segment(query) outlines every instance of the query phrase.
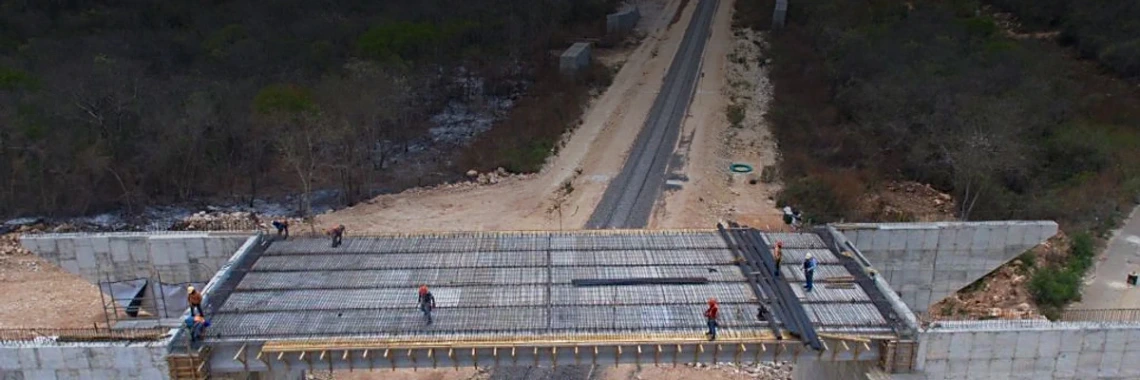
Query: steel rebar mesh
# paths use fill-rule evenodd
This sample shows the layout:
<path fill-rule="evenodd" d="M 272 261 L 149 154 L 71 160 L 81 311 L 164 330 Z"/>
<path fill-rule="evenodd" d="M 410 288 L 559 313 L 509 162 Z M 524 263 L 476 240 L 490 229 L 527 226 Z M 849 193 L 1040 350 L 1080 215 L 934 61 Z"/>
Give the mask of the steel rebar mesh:
<path fill-rule="evenodd" d="M 827 264 L 821 263 L 817 266 L 813 280 L 819 282 L 834 278 L 850 277 L 853 275 L 843 265 L 837 264 Z M 802 266 L 802 262 L 798 263 L 791 263 L 785 262 L 781 267 L 781 275 L 786 280 L 792 282 L 802 282 L 806 281 L 806 276 Z"/>
<path fill-rule="evenodd" d="M 825 249 L 808 249 L 786 248 L 782 250 L 783 256 L 783 264 L 788 265 L 801 265 L 806 259 L 806 254 L 811 253 L 818 264 L 839 264 L 840 262 L 838 258 L 829 250 Z"/>
<path fill-rule="evenodd" d="M 871 300 L 868 294 L 862 289 L 854 284 L 849 288 L 831 288 L 828 284 L 822 283 L 817 283 L 812 292 L 806 292 L 801 286 L 793 286 L 792 290 L 803 303 L 834 303 L 838 302 L 855 303 L 870 303 Z"/>
<path fill-rule="evenodd" d="M 683 266 L 679 265 L 653 265 L 651 266 L 575 267 L 557 266 L 552 269 L 552 282 L 556 284 L 565 284 L 570 283 L 572 279 L 599 278 L 652 278 L 675 277 L 705 277 L 711 282 L 734 282 L 747 281 L 736 265 Z"/>
<path fill-rule="evenodd" d="M 877 326 L 881 325 L 886 326 L 887 322 L 875 307 L 875 306 L 869 303 L 840 304 L 830 303 L 805 303 L 804 307 L 813 323 L 817 325 L 850 326 Z"/>
<path fill-rule="evenodd" d="M 762 233 L 773 247 L 778 240 L 783 243 L 784 248 L 811 249 L 826 249 L 827 245 L 817 234 L 803 233 L 766 232 Z"/>
<path fill-rule="evenodd" d="M 260 257 L 216 316 L 211 334 L 233 337 L 353 336 L 404 335 L 408 336 L 582 333 L 599 333 L 629 331 L 703 330 L 706 325 L 702 314 L 709 296 L 721 301 L 721 326 L 729 328 L 764 328 L 767 324 L 756 319 L 756 298 L 721 236 L 712 231 L 664 232 L 634 232 L 468 233 L 393 237 L 346 237 L 341 247 L 331 248 L 327 239 L 299 239 L 276 242 Z M 800 295 L 814 320 L 839 327 L 866 324 L 874 329 L 881 320 L 862 315 L 867 308 L 841 308 L 811 302 L 835 302 L 867 296 L 857 290 L 824 290 L 820 284 L 818 294 Z M 713 282 L 697 285 L 647 285 L 604 287 L 573 287 L 568 284 L 574 279 L 657 278 L 661 277 L 705 277 Z M 416 308 L 416 286 L 429 283 L 436 299 L 435 324 L 426 327 L 422 315 Z M 810 250 L 824 264 L 837 259 L 827 250 L 786 249 L 784 270 L 790 280 L 802 277 L 795 260 Z M 784 241 L 807 246 L 823 243 L 815 235 L 793 234 Z M 817 275 L 849 275 L 840 268 L 823 265 Z"/>

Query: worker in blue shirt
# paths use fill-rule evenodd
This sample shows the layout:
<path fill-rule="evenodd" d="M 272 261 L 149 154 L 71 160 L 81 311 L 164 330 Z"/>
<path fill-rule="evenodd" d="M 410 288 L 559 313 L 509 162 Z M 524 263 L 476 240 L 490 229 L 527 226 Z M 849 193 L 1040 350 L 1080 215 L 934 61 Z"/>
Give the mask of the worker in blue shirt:
<path fill-rule="evenodd" d="M 816 260 L 811 253 L 807 253 L 805 257 L 805 261 L 803 263 L 803 269 L 805 274 L 806 282 L 804 289 L 810 293 L 813 289 L 813 281 L 814 273 L 818 265 Z"/>
<path fill-rule="evenodd" d="M 188 316 L 185 321 L 186 327 L 190 334 L 191 343 L 199 340 L 206 327 L 209 327 L 210 323 L 202 315 L 198 315 L 194 316 Z"/>

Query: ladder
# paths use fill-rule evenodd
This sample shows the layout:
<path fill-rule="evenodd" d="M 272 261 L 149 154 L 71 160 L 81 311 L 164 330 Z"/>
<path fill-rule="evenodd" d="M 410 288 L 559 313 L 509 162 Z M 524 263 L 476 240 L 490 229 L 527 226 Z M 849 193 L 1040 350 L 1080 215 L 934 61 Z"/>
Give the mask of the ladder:
<path fill-rule="evenodd" d="M 914 371 L 914 364 L 919 342 L 912 340 L 890 340 L 881 342 L 880 350 L 880 367 L 887 373 L 905 373 Z"/>
<path fill-rule="evenodd" d="M 209 379 L 209 375 L 207 365 L 207 360 L 210 351 L 208 347 L 203 346 L 196 351 L 191 351 L 187 353 L 172 353 L 167 356 L 167 360 L 170 373 L 170 379 L 175 380 L 205 380 Z"/>

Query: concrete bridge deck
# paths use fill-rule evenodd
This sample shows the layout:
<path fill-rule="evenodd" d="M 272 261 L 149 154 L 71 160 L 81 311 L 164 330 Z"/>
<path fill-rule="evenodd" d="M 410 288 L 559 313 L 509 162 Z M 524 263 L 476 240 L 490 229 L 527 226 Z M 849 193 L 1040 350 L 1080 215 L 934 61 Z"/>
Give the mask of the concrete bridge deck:
<path fill-rule="evenodd" d="M 334 367 L 379 365 L 402 367 L 436 365 L 445 357 L 446 366 L 501 360 L 508 349 L 510 360 L 536 361 L 544 365 L 582 360 L 585 351 L 591 359 L 613 362 L 644 360 L 663 355 L 689 361 L 724 350 L 752 356 L 819 355 L 792 338 L 780 340 L 770 331 L 783 329 L 783 322 L 758 320 L 756 309 L 763 297 L 752 290 L 729 245 L 715 230 L 679 231 L 604 231 L 469 233 L 346 238 L 343 246 L 331 248 L 327 239 L 300 239 L 275 242 L 256 256 L 214 313 L 207 343 L 215 349 L 211 365 L 216 372 L 266 369 L 276 363 L 304 366 L 317 354 Z M 825 356 L 834 360 L 874 359 L 868 337 L 889 338 L 896 335 L 895 329 L 868 295 L 880 291 L 861 287 L 835 253 L 815 233 L 765 234 L 764 239 L 785 242 L 782 279 L 790 282 L 810 321 L 832 351 Z M 709 280 L 704 284 L 579 287 L 570 282 L 578 279 L 657 278 L 700 277 Z M 704 341 L 705 322 L 702 313 L 710 296 L 721 301 L 720 340 Z M 433 325 L 426 325 L 416 306 L 418 285 L 429 284 L 437 302 Z M 811 252 L 820 262 L 815 292 L 802 292 L 802 261 Z M 364 353 L 391 357 L 372 363 Z"/>

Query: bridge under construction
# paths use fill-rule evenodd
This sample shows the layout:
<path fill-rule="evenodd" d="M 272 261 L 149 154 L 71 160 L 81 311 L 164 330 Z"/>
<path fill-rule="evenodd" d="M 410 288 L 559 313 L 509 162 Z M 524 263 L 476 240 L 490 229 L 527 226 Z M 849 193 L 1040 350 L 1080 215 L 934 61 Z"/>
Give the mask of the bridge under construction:
<path fill-rule="evenodd" d="M 145 320 L 116 320 L 109 331 L 30 329 L 0 332 L 0 375 L 18 378 L 239 378 L 300 379 L 304 374 L 334 371 L 390 371 L 396 369 L 598 366 L 605 365 L 672 366 L 687 363 L 794 361 L 796 379 L 1095 378 L 1140 378 L 1140 362 L 1126 359 L 1140 354 L 1140 324 L 1134 314 L 1096 311 L 1066 312 L 1063 320 L 921 321 L 916 314 L 1057 233 L 1053 221 L 835 224 L 797 233 L 768 232 L 732 225 L 712 229 L 667 231 L 613 230 L 559 232 L 476 232 L 379 236 L 346 236 L 343 245 L 332 249 L 326 239 L 296 237 L 286 240 L 262 234 L 210 233 L 32 234 L 20 238 L 25 247 L 48 260 L 101 286 L 108 280 L 147 284 L 147 275 L 201 284 L 211 324 L 202 340 L 191 342 L 180 322 L 190 313 L 140 291 L 128 303 L 140 317 L 171 309 L 181 315 L 142 329 Z M 721 331 L 713 342 L 705 338 L 702 312 L 708 297 L 721 300 Z M 416 305 L 416 287 L 429 284 L 438 302 L 433 325 L 426 324 Z M 814 292 L 804 292 L 801 264 L 809 252 L 819 261 Z M 771 247 L 783 242 L 783 260 L 777 269 Z"/>
<path fill-rule="evenodd" d="M 673 364 L 697 361 L 766 360 L 797 357 L 830 360 L 874 360 L 883 357 L 882 343 L 912 340 L 916 322 L 897 297 L 878 285 L 858 256 L 826 233 L 771 233 L 723 226 L 717 230 L 464 233 L 350 238 L 334 249 L 325 238 L 267 242 L 240 259 L 227 283 L 213 290 L 211 307 L 213 323 L 203 345 L 210 347 L 210 368 L 215 372 L 240 371 L 357 369 L 519 365 L 598 364 Z M 720 333 L 716 341 L 705 340 L 703 310 L 709 297 L 721 300 Z M 438 306 L 433 324 L 427 326 L 417 307 L 416 286 L 430 284 Z M 813 292 L 804 292 L 802 264 L 807 253 L 818 259 L 817 284 Z M 781 240 L 784 256 L 777 276 L 770 247 Z"/>

